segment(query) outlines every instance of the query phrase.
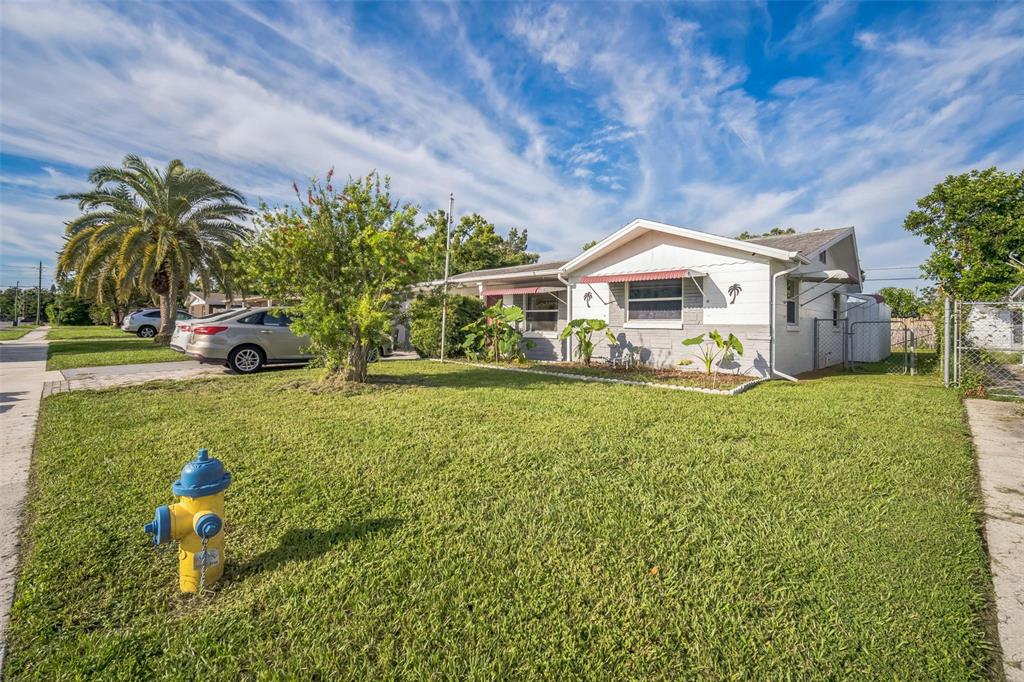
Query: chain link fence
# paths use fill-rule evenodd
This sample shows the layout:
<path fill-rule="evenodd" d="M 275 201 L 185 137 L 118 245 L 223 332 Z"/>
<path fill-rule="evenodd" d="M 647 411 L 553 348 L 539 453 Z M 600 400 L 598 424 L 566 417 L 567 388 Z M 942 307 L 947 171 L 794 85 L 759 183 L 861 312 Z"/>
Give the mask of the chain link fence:
<path fill-rule="evenodd" d="M 1024 301 L 955 301 L 947 312 L 948 325 L 952 328 L 947 384 L 956 386 L 974 395 L 1024 398 Z"/>
<path fill-rule="evenodd" d="M 934 325 L 910 324 L 900 319 L 882 320 L 815 319 L 815 369 L 836 368 L 854 372 L 911 375 L 936 372 L 937 367 Z"/>

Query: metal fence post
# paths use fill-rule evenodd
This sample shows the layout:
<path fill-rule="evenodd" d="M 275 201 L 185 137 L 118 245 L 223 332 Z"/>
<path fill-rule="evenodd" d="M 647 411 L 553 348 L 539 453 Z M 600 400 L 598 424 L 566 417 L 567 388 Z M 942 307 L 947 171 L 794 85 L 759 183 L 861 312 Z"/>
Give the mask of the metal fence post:
<path fill-rule="evenodd" d="M 950 326 L 951 322 L 951 306 L 949 297 L 945 295 L 944 300 L 943 345 L 943 379 L 945 388 L 950 386 L 950 350 L 951 330 Z"/>

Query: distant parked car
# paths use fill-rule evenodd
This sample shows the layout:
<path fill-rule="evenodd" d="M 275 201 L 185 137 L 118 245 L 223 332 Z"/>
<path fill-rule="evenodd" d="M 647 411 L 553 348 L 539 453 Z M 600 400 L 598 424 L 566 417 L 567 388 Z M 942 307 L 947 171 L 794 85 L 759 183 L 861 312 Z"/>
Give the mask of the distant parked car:
<path fill-rule="evenodd" d="M 175 351 L 185 353 L 186 349 L 191 333 L 192 326 L 211 323 L 240 316 L 252 309 L 249 308 L 235 308 L 227 310 L 222 310 L 207 316 L 199 317 L 194 317 L 188 320 L 183 320 L 175 322 L 175 328 L 170 343 L 170 348 Z"/>
<path fill-rule="evenodd" d="M 126 316 L 121 325 L 122 331 L 133 333 L 142 338 L 152 338 L 156 336 L 160 323 L 160 310 L 156 308 L 147 308 L 133 312 Z M 182 310 L 177 310 L 175 320 L 191 320 L 193 316 Z"/>
<path fill-rule="evenodd" d="M 192 324 L 186 351 L 187 355 L 201 362 L 225 364 L 234 371 L 247 374 L 256 372 L 266 365 L 278 363 L 306 363 L 313 357 L 305 350 L 309 344 L 309 337 L 295 334 L 290 328 L 291 319 L 287 313 L 274 314 L 272 308 L 257 308 L 243 316 L 206 323 Z M 373 350 L 372 359 L 391 353 L 391 342 Z"/>

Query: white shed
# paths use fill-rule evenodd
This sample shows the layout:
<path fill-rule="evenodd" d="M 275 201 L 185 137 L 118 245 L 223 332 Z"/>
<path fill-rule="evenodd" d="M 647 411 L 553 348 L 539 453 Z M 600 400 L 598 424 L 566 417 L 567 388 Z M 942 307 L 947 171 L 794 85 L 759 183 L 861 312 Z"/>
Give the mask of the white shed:
<path fill-rule="evenodd" d="M 848 294 L 846 313 L 849 342 L 849 362 L 878 362 L 887 358 L 891 355 L 892 336 L 891 311 L 881 295 L 874 294 Z"/>

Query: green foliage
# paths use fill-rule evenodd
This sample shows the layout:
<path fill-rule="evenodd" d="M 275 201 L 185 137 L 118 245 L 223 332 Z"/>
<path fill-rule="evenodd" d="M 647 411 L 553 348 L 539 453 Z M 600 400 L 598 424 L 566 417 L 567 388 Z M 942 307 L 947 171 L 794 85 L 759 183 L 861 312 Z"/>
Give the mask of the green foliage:
<path fill-rule="evenodd" d="M 943 292 L 961 300 L 991 300 L 1003 298 L 1017 285 L 1024 283 L 1024 273 L 1013 266 L 1009 257 L 1024 253 L 1024 170 L 1017 172 L 1004 172 L 993 167 L 985 170 L 975 170 L 956 176 L 949 176 L 926 196 L 917 201 L 917 209 L 910 212 L 904 222 L 904 229 L 922 238 L 934 250 L 923 266 L 924 273 L 938 281 Z"/>
<path fill-rule="evenodd" d="M 90 304 L 86 301 L 72 295 L 64 293 L 58 293 L 46 307 L 46 317 L 50 324 L 75 326 L 92 324 L 90 309 Z"/>
<path fill-rule="evenodd" d="M 739 234 L 735 239 L 742 240 L 749 240 L 757 238 L 777 236 L 792 234 L 796 233 L 795 228 L 789 228 L 775 227 L 766 232 L 760 233 L 752 233 L 745 231 Z"/>
<path fill-rule="evenodd" d="M 452 226 L 449 269 L 452 275 L 475 270 L 535 263 L 538 259 L 538 254 L 527 251 L 527 231 L 511 227 L 506 238 L 498 234 L 494 225 L 478 214 L 464 215 Z M 442 279 L 444 270 L 447 212 L 439 209 L 427 214 L 424 227 L 429 231 L 423 240 L 427 258 L 425 279 Z"/>
<path fill-rule="evenodd" d="M 172 160 L 162 172 L 137 155 L 127 155 L 120 167 L 101 166 L 91 171 L 88 178 L 95 188 L 84 192 L 63 195 L 58 198 L 77 201 L 81 215 L 67 223 L 65 244 L 57 260 L 58 278 L 75 273 L 75 295 L 89 297 L 100 303 L 126 302 L 136 289 L 151 294 L 160 303 L 161 321 L 157 341 L 168 342 L 173 330 L 175 305 L 181 288 L 197 276 L 206 291 L 213 282 L 230 294 L 229 264 L 236 244 L 248 238 L 251 230 L 238 222 L 251 214 L 241 193 L 198 169 L 189 169 L 179 160 Z"/>
<path fill-rule="evenodd" d="M 877 292 L 883 296 L 885 303 L 890 307 L 893 317 L 906 318 L 915 318 L 921 316 L 927 304 L 925 300 L 912 289 L 896 287 L 884 287 Z"/>
<path fill-rule="evenodd" d="M 114 310 L 110 305 L 98 303 L 95 303 L 90 306 L 89 314 L 91 323 L 97 325 L 108 325 L 112 324 Z"/>
<path fill-rule="evenodd" d="M 528 350 L 534 347 L 532 340 L 524 340 L 519 324 L 525 320 L 525 315 L 522 309 L 517 306 L 503 307 L 501 303 L 497 303 L 483 311 L 481 318 L 463 328 L 465 335 L 462 348 L 470 359 L 486 358 L 496 362 L 501 361 L 524 362 L 525 358 L 524 348 Z"/>
<path fill-rule="evenodd" d="M 290 301 L 295 314 L 292 329 L 311 338 L 310 351 L 327 370 L 328 378 L 342 373 L 347 381 L 365 382 L 369 354 L 391 335 L 392 321 L 397 317 L 399 297 L 420 277 L 420 251 L 415 222 L 416 206 L 396 204 L 390 193 L 389 179 L 373 172 L 363 178 L 351 179 L 338 191 L 332 183 L 333 169 L 324 182 L 313 180 L 298 208 L 261 206 L 256 222 L 260 229 L 259 238 L 240 255 L 238 265 L 243 285 L 280 301 Z"/>
<path fill-rule="evenodd" d="M 598 243 L 598 240 L 594 239 L 596 240 L 590 240 L 583 244 L 582 250 L 584 251 L 588 250 L 594 246 Z"/>
<path fill-rule="evenodd" d="M 716 361 L 729 362 L 737 355 L 742 356 L 743 352 L 743 346 L 739 339 L 731 333 L 724 339 L 717 329 L 711 331 L 708 335 L 708 343 L 705 342 L 703 333 L 697 336 L 681 341 L 684 346 L 697 346 L 698 357 L 704 366 L 708 375 L 712 374 L 712 367 Z"/>
<path fill-rule="evenodd" d="M 985 632 L 991 586 L 978 516 L 976 464 L 959 396 L 924 377 L 836 376 L 793 384 L 773 381 L 735 397 L 571 380 L 440 363 L 386 362 L 372 365 L 370 383 L 354 394 L 294 390 L 318 376 L 315 369 L 54 395 L 43 401 L 17 589 L 6 640 L 4 680 L 149 679 L 323 679 L 803 679 L 982 680 L 1002 669 Z M 227 569 L 224 580 L 202 598 L 178 593 L 176 553 L 153 551 L 140 527 L 156 506 L 174 501 L 168 486 L 198 446 L 223 460 L 236 479 L 227 492 Z"/>
<path fill-rule="evenodd" d="M 0 291 L 0 319 L 10 320 L 14 318 L 16 310 L 21 319 L 35 322 L 36 304 L 36 292 L 34 288 L 29 289 L 22 286 L 20 290 L 13 287 L 9 287 Z M 45 313 L 47 305 L 52 302 L 55 293 L 49 289 L 43 289 L 40 293 L 41 311 L 42 318 L 40 322 L 46 321 Z"/>
<path fill-rule="evenodd" d="M 438 291 L 416 298 L 410 305 L 408 313 L 411 344 L 420 356 L 436 358 L 440 356 L 440 346 L 442 307 L 442 296 Z M 465 339 L 464 328 L 479 319 L 483 312 L 483 303 L 476 297 L 456 295 L 449 295 L 446 336 L 446 356 L 453 356 L 461 350 Z"/>
<path fill-rule="evenodd" d="M 573 319 L 563 328 L 559 338 L 563 340 L 567 339 L 571 336 L 575 338 L 578 358 L 582 361 L 585 366 L 590 366 L 594 347 L 592 336 L 594 332 L 605 330 L 605 334 L 610 343 L 616 344 L 617 340 L 611 332 L 606 330 L 608 326 L 605 321 L 598 319 Z"/>

